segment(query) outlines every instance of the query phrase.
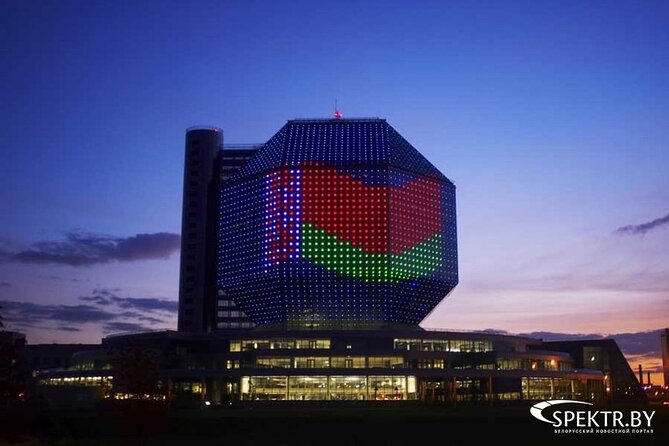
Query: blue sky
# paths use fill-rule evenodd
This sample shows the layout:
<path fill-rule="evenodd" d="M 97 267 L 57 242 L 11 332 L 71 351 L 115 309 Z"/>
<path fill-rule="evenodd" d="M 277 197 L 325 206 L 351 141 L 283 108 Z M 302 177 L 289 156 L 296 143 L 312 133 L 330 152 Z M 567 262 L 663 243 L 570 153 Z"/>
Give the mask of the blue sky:
<path fill-rule="evenodd" d="M 175 327 L 175 317 L 163 303 L 177 299 L 178 254 L 171 243 L 142 255 L 113 254 L 102 263 L 84 266 L 18 261 L 12 255 L 36 248 L 35 242 L 65 242 L 67 233 L 100 243 L 134 242 L 137 234 L 179 233 L 184 130 L 198 124 L 221 126 L 228 142 L 264 142 L 291 117 L 329 117 L 336 97 L 345 116 L 382 116 L 457 184 L 461 284 L 424 322 L 424 326 L 463 329 L 498 329 L 512 332 L 633 333 L 669 327 L 669 223 L 661 219 L 669 214 L 669 8 L 668 2 L 544 2 L 416 2 L 200 1 L 6 1 L 0 3 L 0 151 L 0 256 L 0 295 L 10 327 L 32 313 L 47 315 L 14 327 L 28 332 L 30 342 L 71 341 L 93 342 L 114 329 Z M 105 292 L 119 299 L 113 303 L 154 313 L 153 321 L 140 320 L 137 313 L 114 317 L 88 312 Z M 619 228 L 658 220 L 647 230 L 614 232 Z"/>

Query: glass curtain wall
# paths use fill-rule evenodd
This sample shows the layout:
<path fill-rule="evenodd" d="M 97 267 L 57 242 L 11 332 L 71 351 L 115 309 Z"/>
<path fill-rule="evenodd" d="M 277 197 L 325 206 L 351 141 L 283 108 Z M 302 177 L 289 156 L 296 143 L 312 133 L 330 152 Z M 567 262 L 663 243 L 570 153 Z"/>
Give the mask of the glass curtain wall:
<path fill-rule="evenodd" d="M 241 381 L 242 400 L 386 400 L 413 400 L 417 398 L 416 387 L 416 378 L 411 376 L 283 376 L 256 376 L 252 377 L 243 377 Z"/>

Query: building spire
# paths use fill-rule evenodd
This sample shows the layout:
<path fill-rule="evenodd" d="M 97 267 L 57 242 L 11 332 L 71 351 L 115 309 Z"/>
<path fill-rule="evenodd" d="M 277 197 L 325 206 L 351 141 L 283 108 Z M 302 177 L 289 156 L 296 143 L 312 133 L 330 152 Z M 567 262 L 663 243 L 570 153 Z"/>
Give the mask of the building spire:
<path fill-rule="evenodd" d="M 341 119 L 343 118 L 343 114 L 339 111 L 337 104 L 337 98 L 335 98 L 335 104 L 334 119 Z"/>

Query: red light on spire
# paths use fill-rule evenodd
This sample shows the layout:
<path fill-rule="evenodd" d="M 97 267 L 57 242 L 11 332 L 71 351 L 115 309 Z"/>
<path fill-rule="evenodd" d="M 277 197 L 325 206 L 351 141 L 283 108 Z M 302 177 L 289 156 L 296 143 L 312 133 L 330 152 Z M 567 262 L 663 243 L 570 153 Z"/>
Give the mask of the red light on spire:
<path fill-rule="evenodd" d="M 337 98 L 335 98 L 335 102 L 334 107 L 335 111 L 334 112 L 334 119 L 341 119 L 343 118 L 343 114 L 339 111 L 337 103 Z"/>

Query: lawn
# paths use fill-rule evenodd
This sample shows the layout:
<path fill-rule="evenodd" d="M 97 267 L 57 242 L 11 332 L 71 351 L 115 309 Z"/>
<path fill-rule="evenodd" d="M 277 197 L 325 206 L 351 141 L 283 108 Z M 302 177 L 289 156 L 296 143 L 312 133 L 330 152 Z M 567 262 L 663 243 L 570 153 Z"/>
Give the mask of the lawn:
<path fill-rule="evenodd" d="M 14 412 L 3 416 L 0 445 L 124 445 L 193 446 L 202 444 L 249 445 L 436 445 L 440 446 L 489 444 L 570 445 L 584 444 L 629 445 L 669 445 L 669 407 L 656 406 L 637 409 L 657 411 L 653 420 L 653 434 L 555 434 L 552 426 L 531 418 L 527 407 L 452 407 L 436 406 L 304 408 L 283 406 L 230 408 L 206 407 L 166 411 L 160 407 L 141 405 L 126 405 L 86 411 L 47 411 L 24 413 Z"/>

